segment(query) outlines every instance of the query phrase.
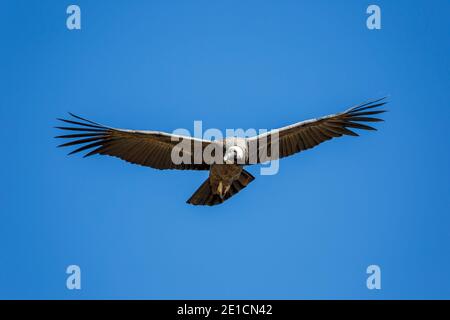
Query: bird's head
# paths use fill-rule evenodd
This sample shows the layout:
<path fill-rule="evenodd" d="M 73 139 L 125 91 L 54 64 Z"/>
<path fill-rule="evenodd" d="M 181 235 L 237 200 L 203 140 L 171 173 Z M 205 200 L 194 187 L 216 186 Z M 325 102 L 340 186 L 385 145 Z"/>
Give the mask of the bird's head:
<path fill-rule="evenodd" d="M 237 161 L 243 161 L 244 159 L 244 152 L 241 147 L 235 146 L 231 146 L 226 152 L 224 156 L 224 163 L 229 164 L 235 164 L 239 162 Z"/>

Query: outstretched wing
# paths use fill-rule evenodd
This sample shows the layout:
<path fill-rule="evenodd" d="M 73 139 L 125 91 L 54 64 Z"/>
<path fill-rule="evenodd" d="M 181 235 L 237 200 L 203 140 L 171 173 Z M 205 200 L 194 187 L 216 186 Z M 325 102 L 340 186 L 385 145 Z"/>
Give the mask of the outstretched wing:
<path fill-rule="evenodd" d="M 367 102 L 349 109 L 344 112 L 315 119 L 304 121 L 259 135 L 254 137 L 248 138 L 249 149 L 250 153 L 249 160 L 252 165 L 252 158 L 254 162 L 259 163 L 289 156 L 302 151 L 312 148 L 321 143 L 336 137 L 340 137 L 344 135 L 358 136 L 358 134 L 348 128 L 371 130 L 376 130 L 376 129 L 363 123 L 372 122 L 379 122 L 384 120 L 372 116 L 387 111 L 378 109 L 386 103 L 383 98 L 373 101 Z M 276 143 L 271 142 L 276 141 L 274 132 L 278 133 L 278 156 L 275 150 Z"/>
<path fill-rule="evenodd" d="M 117 129 L 105 126 L 69 113 L 74 119 L 70 120 L 64 119 L 57 119 L 74 126 L 66 127 L 55 127 L 59 129 L 73 132 L 70 134 L 57 136 L 56 138 L 73 139 L 72 141 L 59 145 L 59 147 L 80 146 L 68 154 L 71 154 L 86 151 L 84 157 L 91 156 L 97 154 L 117 157 L 131 163 L 159 169 L 204 170 L 208 170 L 210 166 L 201 160 L 201 163 L 195 163 L 194 158 L 194 144 L 202 150 L 212 142 L 185 136 L 181 136 L 160 132 Z M 185 163 L 175 164 L 172 160 L 172 150 L 175 148 L 181 158 L 183 157 L 191 159 L 189 163 Z M 183 148 L 178 144 L 183 141 Z M 186 148 L 189 144 L 191 148 Z"/>

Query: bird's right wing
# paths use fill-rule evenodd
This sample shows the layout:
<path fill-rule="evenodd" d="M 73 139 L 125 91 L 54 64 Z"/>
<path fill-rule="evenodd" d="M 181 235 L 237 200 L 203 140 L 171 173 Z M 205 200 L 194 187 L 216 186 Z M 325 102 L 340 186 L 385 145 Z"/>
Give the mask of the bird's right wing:
<path fill-rule="evenodd" d="M 194 156 L 194 150 L 202 150 L 212 142 L 210 141 L 184 136 L 179 136 L 162 132 L 118 129 L 105 126 L 100 124 L 80 117 L 70 113 L 70 115 L 76 119 L 71 120 L 63 119 L 57 119 L 75 126 L 67 127 L 55 127 L 59 129 L 72 131 L 72 134 L 58 136 L 55 138 L 76 139 L 69 142 L 59 145 L 59 147 L 63 147 L 77 145 L 82 145 L 68 154 L 72 154 L 83 151 L 90 150 L 83 156 L 85 157 L 97 154 L 117 157 L 128 162 L 159 169 L 202 170 L 209 170 L 210 165 L 205 163 L 202 158 L 196 163 Z M 180 158 L 184 156 L 190 160 L 185 163 L 175 163 L 172 158 L 172 151 L 179 153 Z M 180 140 L 184 143 L 182 149 L 180 146 Z M 184 146 L 188 146 L 191 148 L 184 148 Z"/>
<path fill-rule="evenodd" d="M 377 129 L 362 123 L 383 121 L 383 120 L 372 116 L 386 111 L 377 109 L 385 104 L 384 98 L 372 101 L 367 102 L 351 108 L 343 112 L 315 119 L 308 120 L 300 122 L 253 137 L 247 139 L 249 147 L 250 157 L 250 164 L 256 163 L 260 163 L 285 157 L 315 147 L 321 143 L 336 137 L 340 137 L 344 135 L 358 136 L 359 135 L 348 128 L 371 130 Z M 273 143 L 273 140 L 278 143 Z M 276 146 L 278 150 L 273 147 Z"/>

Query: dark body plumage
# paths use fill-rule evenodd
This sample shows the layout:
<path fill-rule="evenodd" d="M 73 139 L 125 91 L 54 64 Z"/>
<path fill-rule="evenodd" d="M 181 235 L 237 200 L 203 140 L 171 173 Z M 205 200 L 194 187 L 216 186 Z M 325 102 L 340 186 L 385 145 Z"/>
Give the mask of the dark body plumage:
<path fill-rule="evenodd" d="M 255 178 L 242 168 L 246 165 L 250 165 L 278 159 L 309 149 L 325 141 L 345 135 L 358 136 L 352 129 L 377 130 L 365 123 L 384 121 L 373 116 L 386 111 L 377 109 L 385 104 L 383 98 L 355 106 L 344 112 L 315 119 L 300 122 L 253 137 L 247 138 L 228 138 L 222 141 L 212 141 L 154 131 L 129 130 L 113 128 L 70 114 L 74 119 L 70 120 L 64 119 L 59 120 L 75 126 L 56 128 L 73 132 L 69 134 L 55 137 L 72 140 L 59 147 L 80 146 L 69 154 L 87 151 L 84 157 L 100 154 L 117 157 L 131 163 L 159 169 L 198 170 L 209 170 L 209 177 L 197 190 L 187 202 L 196 205 L 215 205 L 225 201 L 247 186 Z M 230 155 L 237 157 L 243 162 L 208 163 L 203 160 L 198 161 L 193 153 L 180 148 L 179 143 L 181 139 L 194 149 L 196 144 L 203 150 L 212 144 L 224 150 L 225 158 Z M 173 150 L 188 159 L 188 163 L 175 163 L 172 159 Z M 272 141 L 272 135 L 276 132 L 279 140 Z"/>
<path fill-rule="evenodd" d="M 252 175 L 245 170 L 240 165 L 228 164 L 216 164 L 211 166 L 209 177 L 205 181 L 187 201 L 187 203 L 195 205 L 215 205 L 224 202 L 244 188 L 252 181 L 255 179 Z"/>

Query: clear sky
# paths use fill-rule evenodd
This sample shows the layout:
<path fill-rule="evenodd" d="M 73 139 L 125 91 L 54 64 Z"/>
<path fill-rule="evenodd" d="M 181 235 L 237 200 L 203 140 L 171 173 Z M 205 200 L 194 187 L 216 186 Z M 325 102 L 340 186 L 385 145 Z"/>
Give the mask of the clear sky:
<path fill-rule="evenodd" d="M 1 51 L 0 100 L 2 147 L 1 155 L 0 298 L 282 298 L 287 299 L 310 298 L 450 298 L 450 228 L 449 171 L 450 9 L 449 1 L 185 1 L 14 1 L 2 1 L 0 16 Z M 361 137 L 343 137 L 281 161 L 278 175 L 260 177 L 258 166 L 247 169 L 257 178 L 249 187 L 225 203 L 215 207 L 194 207 L 184 203 L 208 175 L 204 172 L 166 172 L 133 165 L 108 157 L 65 156 L 69 150 L 56 148 L 56 117 L 67 116 L 67 110 L 114 127 L 168 131 L 178 128 L 193 129 L 193 120 L 202 120 L 204 128 L 275 128 L 302 120 L 338 112 L 360 102 L 390 94 L 385 123 L 377 124 L 378 132 L 361 132 Z M 81 30 L 66 29 L 66 7 L 74 2 L 81 7 Z M 366 289 L 366 268 L 373 263 L 381 267 L 382 290 Z M 82 290 L 66 289 L 67 265 L 80 265 Z M 366 8 L 372 3 L 381 6 L 381 30 L 368 30 Z"/>

